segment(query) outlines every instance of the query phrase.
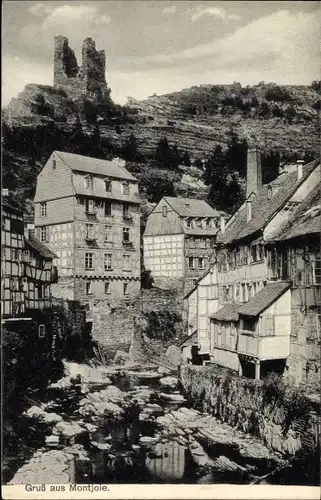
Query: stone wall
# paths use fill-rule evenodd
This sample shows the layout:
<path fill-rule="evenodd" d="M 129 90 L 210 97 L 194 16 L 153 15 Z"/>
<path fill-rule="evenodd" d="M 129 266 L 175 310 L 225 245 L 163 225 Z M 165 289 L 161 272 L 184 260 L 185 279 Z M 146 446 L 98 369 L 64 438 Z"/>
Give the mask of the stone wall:
<path fill-rule="evenodd" d="M 181 366 L 181 383 L 186 394 L 193 404 L 203 410 L 208 411 L 222 421 L 243 432 L 255 435 L 261 438 L 267 446 L 282 453 L 293 456 L 302 451 L 313 452 L 319 444 L 320 416 L 313 408 L 305 397 L 303 393 L 280 377 L 274 377 L 261 381 L 254 380 L 236 376 L 231 372 L 215 366 L 204 367 L 185 365 Z"/>

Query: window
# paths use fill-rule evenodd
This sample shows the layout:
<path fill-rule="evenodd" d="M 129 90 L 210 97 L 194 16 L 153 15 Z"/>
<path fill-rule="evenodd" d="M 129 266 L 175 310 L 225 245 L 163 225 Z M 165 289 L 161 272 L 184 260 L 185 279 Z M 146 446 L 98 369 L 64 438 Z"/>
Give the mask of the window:
<path fill-rule="evenodd" d="M 93 270 L 93 253 L 91 252 L 87 252 L 85 255 L 85 269 L 88 270 Z"/>
<path fill-rule="evenodd" d="M 313 284 L 316 285 L 316 284 L 320 285 L 321 283 L 321 262 L 320 258 L 317 258 L 316 260 L 312 262 L 312 274 Z"/>
<path fill-rule="evenodd" d="M 28 250 L 24 250 L 23 253 L 23 258 L 24 262 L 28 262 L 26 263 L 30 262 L 30 251 Z"/>
<path fill-rule="evenodd" d="M 48 240 L 48 228 L 47 226 L 43 226 L 42 228 L 41 226 L 40 233 L 40 240 L 43 242 L 47 242 Z"/>
<path fill-rule="evenodd" d="M 40 286 L 38 286 L 38 299 L 43 299 L 43 288 L 40 284 Z"/>
<path fill-rule="evenodd" d="M 195 269 L 195 264 L 194 259 L 193 257 L 189 257 L 188 260 L 188 268 L 191 269 Z"/>
<path fill-rule="evenodd" d="M 105 216 L 111 216 L 112 214 L 112 206 L 110 202 L 105 202 Z"/>
<path fill-rule="evenodd" d="M 104 230 L 104 241 L 107 242 L 111 242 L 112 240 L 112 226 L 105 225 Z"/>
<path fill-rule="evenodd" d="M 256 318 L 245 318 L 247 319 L 243 319 L 243 330 L 249 331 L 251 332 L 255 332 L 256 328 L 257 321 Z"/>
<path fill-rule="evenodd" d="M 124 204 L 123 207 L 123 217 L 127 217 L 127 219 L 130 215 L 130 209 L 129 204 Z"/>
<path fill-rule="evenodd" d="M 168 206 L 164 205 L 162 211 L 163 217 L 167 217 L 167 207 Z"/>
<path fill-rule="evenodd" d="M 270 186 L 268 186 L 267 194 L 267 198 L 270 199 L 272 198 L 272 187 Z"/>
<path fill-rule="evenodd" d="M 195 248 L 195 240 L 194 238 L 190 238 L 189 241 L 189 247 L 191 248 Z"/>
<path fill-rule="evenodd" d="M 40 217 L 46 217 L 47 215 L 47 204 L 48 203 L 44 202 L 40 204 Z"/>
<path fill-rule="evenodd" d="M 105 191 L 107 192 L 111 192 L 112 190 L 112 183 L 110 179 L 105 179 L 104 184 L 105 182 Z"/>
<path fill-rule="evenodd" d="M 111 270 L 112 268 L 112 254 L 105 254 L 104 259 L 104 267 L 105 271 Z"/>
<path fill-rule="evenodd" d="M 123 242 L 125 243 L 129 243 L 130 241 L 130 229 L 128 228 L 123 228 Z"/>
<path fill-rule="evenodd" d="M 19 253 L 18 249 L 11 249 L 11 260 L 14 261 L 18 261 L 19 257 Z"/>
<path fill-rule="evenodd" d="M 93 178 L 90 176 L 86 176 L 85 179 L 85 188 L 88 189 L 92 189 L 93 187 Z"/>
<path fill-rule="evenodd" d="M 192 221 L 190 220 L 186 220 L 186 227 L 188 228 L 192 228 Z"/>
<path fill-rule="evenodd" d="M 92 293 L 92 288 L 91 284 L 92 285 L 91 281 L 87 281 L 85 285 L 86 289 L 86 295 L 91 295 Z"/>
<path fill-rule="evenodd" d="M 128 182 L 124 182 L 122 185 L 123 194 L 125 195 L 129 195 L 129 184 Z"/>
<path fill-rule="evenodd" d="M 205 269 L 205 259 L 203 257 L 199 257 L 201 258 L 198 258 L 198 268 L 202 270 L 203 269 Z"/>
<path fill-rule="evenodd" d="M 127 271 L 131 270 L 131 256 L 129 255 L 123 255 L 123 269 Z"/>
<path fill-rule="evenodd" d="M 87 213 L 94 213 L 94 200 L 90 199 L 86 199 L 85 202 L 85 209 Z"/>
<path fill-rule="evenodd" d="M 128 283 L 124 282 L 126 283 L 123 283 L 123 294 L 126 295 L 128 294 Z"/>
<path fill-rule="evenodd" d="M 196 220 L 195 222 L 195 226 L 199 228 L 202 228 L 202 221 L 200 220 Z"/>
<path fill-rule="evenodd" d="M 94 225 L 92 224 L 86 224 L 86 239 L 91 240 L 95 239 L 94 238 Z"/>
<path fill-rule="evenodd" d="M 289 202 L 284 206 L 283 210 L 289 212 L 295 211 L 293 210 L 298 206 L 300 202 L 295 202 L 291 201 Z"/>
<path fill-rule="evenodd" d="M 105 294 L 109 294 L 111 293 L 110 290 L 110 281 L 109 283 L 108 281 L 104 283 L 104 290 Z"/>
<path fill-rule="evenodd" d="M 38 334 L 39 338 L 44 338 L 45 336 L 45 326 L 44 324 L 40 324 L 38 327 Z"/>
<path fill-rule="evenodd" d="M 207 228 L 211 228 L 212 226 L 212 220 L 210 219 L 206 221 L 206 226 Z"/>

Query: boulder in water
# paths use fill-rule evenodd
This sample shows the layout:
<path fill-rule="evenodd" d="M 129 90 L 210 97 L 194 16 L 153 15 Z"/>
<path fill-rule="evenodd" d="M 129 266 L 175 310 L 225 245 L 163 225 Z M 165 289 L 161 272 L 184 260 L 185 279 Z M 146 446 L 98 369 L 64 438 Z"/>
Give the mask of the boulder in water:
<path fill-rule="evenodd" d="M 37 406 L 32 406 L 23 414 L 28 417 L 50 425 L 51 424 L 55 424 L 63 420 L 61 416 L 55 413 L 46 412 L 41 408 Z"/>
<path fill-rule="evenodd" d="M 177 378 L 172 376 L 166 376 L 168 377 L 164 377 L 159 380 L 160 385 L 166 388 L 168 388 L 174 390 L 178 387 L 178 383 L 179 383 Z"/>
<path fill-rule="evenodd" d="M 129 353 L 127 353 L 121 350 L 117 350 L 113 360 L 114 363 L 120 365 L 126 365 L 124 364 L 129 363 L 132 361 L 130 356 Z"/>
<path fill-rule="evenodd" d="M 46 445 L 49 446 L 57 446 L 59 443 L 59 436 L 55 435 L 49 435 L 51 436 L 46 436 L 45 441 Z"/>

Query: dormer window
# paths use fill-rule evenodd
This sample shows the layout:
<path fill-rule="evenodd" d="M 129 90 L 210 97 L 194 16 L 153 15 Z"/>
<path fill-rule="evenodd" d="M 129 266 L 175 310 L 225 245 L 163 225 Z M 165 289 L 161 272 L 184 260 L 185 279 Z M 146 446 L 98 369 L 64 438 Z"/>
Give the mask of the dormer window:
<path fill-rule="evenodd" d="M 188 220 L 190 219 L 186 220 L 186 227 L 188 228 L 192 228 L 192 220 Z"/>
<path fill-rule="evenodd" d="M 85 188 L 88 189 L 92 189 L 93 187 L 93 178 L 90 176 L 86 176 L 85 179 Z"/>
<path fill-rule="evenodd" d="M 206 226 L 207 228 L 211 228 L 212 226 L 212 221 L 211 220 L 207 220 L 206 222 Z"/>
<path fill-rule="evenodd" d="M 125 195 L 129 195 L 129 184 L 128 182 L 124 182 L 122 186 L 123 190 L 123 194 Z"/>
<path fill-rule="evenodd" d="M 201 228 L 202 226 L 202 221 L 200 220 L 196 220 L 195 225 L 197 226 L 195 227 Z"/>
<path fill-rule="evenodd" d="M 111 192 L 112 190 L 112 183 L 110 179 L 105 179 L 104 184 L 105 182 L 105 191 L 107 192 Z"/>

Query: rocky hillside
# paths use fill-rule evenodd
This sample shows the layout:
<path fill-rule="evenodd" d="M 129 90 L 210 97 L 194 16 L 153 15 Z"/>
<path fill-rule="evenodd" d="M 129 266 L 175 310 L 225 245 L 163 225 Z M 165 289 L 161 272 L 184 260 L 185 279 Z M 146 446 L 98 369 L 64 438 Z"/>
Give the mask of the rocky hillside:
<path fill-rule="evenodd" d="M 242 140 L 259 143 L 265 152 L 279 152 L 282 160 L 302 150 L 312 156 L 318 154 L 320 144 L 319 123 L 320 97 L 320 83 L 315 82 L 310 86 L 280 86 L 262 83 L 252 87 L 243 87 L 237 83 L 230 85 L 204 85 L 161 96 L 154 95 L 143 101 L 130 100 L 126 106 L 115 105 L 110 98 L 100 103 L 88 98 L 73 99 L 63 90 L 49 86 L 30 84 L 2 110 L 3 124 L 3 173 L 4 187 L 12 187 L 18 191 L 22 200 L 32 199 L 34 193 L 36 176 L 42 166 L 54 149 L 107 158 L 118 156 L 132 160 L 127 167 L 138 177 L 143 198 L 150 202 L 158 201 L 147 192 L 162 178 L 166 177 L 168 189 L 181 196 L 206 198 L 208 190 L 202 181 L 203 170 L 201 160 L 205 160 L 218 143 L 225 149 L 233 131 Z M 193 166 L 184 162 L 177 168 L 167 167 L 166 175 L 154 161 L 159 140 L 166 136 L 170 146 L 176 149 L 176 155 L 182 157 L 187 152 Z M 139 154 L 132 158 L 127 153 L 132 139 Z"/>
<path fill-rule="evenodd" d="M 240 84 L 228 85 L 204 85 L 161 96 L 154 95 L 143 101 L 129 100 L 129 106 L 137 111 L 140 119 L 144 118 L 145 124 L 136 126 L 137 137 L 148 139 L 148 147 L 153 149 L 155 140 L 163 134 L 194 155 L 201 157 L 213 148 L 213 143 L 226 144 L 229 130 L 232 126 L 239 136 L 249 140 L 256 140 L 264 148 L 282 151 L 295 151 L 301 148 L 317 152 L 319 143 L 319 127 L 318 112 L 320 108 L 320 97 L 317 85 L 309 87 L 303 86 L 280 86 L 262 83 L 256 86 L 243 88 Z"/>

